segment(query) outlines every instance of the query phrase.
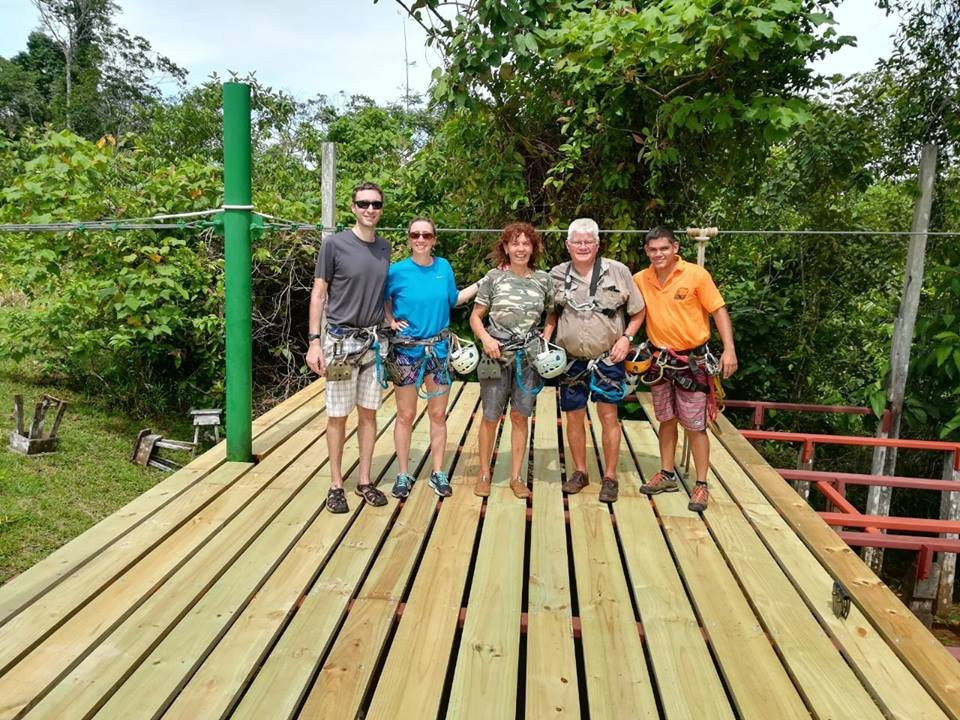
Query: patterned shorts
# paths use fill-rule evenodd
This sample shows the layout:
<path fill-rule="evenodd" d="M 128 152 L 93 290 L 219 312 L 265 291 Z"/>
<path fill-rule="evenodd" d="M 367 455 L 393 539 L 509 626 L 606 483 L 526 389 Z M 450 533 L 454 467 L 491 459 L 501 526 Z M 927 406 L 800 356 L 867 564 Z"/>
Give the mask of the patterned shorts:
<path fill-rule="evenodd" d="M 687 430 L 694 431 L 703 431 L 706 427 L 708 394 L 700 391 L 689 391 L 678 387 L 667 379 L 650 386 L 654 406 L 656 419 L 662 422 L 677 418 L 681 426 Z M 700 371 L 693 376 L 696 382 L 706 385 L 709 381 L 706 373 Z"/>
<path fill-rule="evenodd" d="M 379 409 L 382 397 L 382 390 L 378 381 L 375 358 L 375 353 L 369 349 L 356 365 L 352 366 L 352 377 L 348 380 L 326 382 L 326 410 L 328 417 L 346 417 L 357 406 L 373 410 Z M 353 337 L 336 338 L 325 332 L 323 343 L 324 357 L 328 364 L 333 356 L 337 339 L 341 344 L 340 351 L 345 354 L 359 350 L 363 345 L 363 341 Z M 386 343 L 381 341 L 381 356 L 386 354 Z"/>
<path fill-rule="evenodd" d="M 416 357 L 394 346 L 389 357 L 391 379 L 397 387 L 403 387 L 415 385 L 420 373 L 423 357 Z M 438 386 L 446 386 L 450 384 L 450 378 L 447 368 L 447 362 L 445 358 L 440 358 L 432 355 L 425 358 L 426 367 L 422 370 L 424 379 L 432 375 L 433 379 Z"/>

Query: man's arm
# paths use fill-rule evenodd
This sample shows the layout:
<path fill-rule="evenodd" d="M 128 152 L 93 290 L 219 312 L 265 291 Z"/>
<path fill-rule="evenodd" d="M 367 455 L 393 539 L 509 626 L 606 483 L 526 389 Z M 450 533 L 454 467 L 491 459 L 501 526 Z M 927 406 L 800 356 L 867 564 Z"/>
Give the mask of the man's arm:
<path fill-rule="evenodd" d="M 558 317 L 556 311 L 552 311 L 547 314 L 544 325 L 542 335 L 548 342 L 551 339 L 556 328 Z"/>
<path fill-rule="evenodd" d="M 623 334 L 614 344 L 609 352 L 610 361 L 617 362 L 624 360 L 629 352 L 631 343 L 626 336 L 635 336 L 638 332 L 645 318 L 646 311 L 644 307 L 638 312 L 630 316 Z"/>
<path fill-rule="evenodd" d="M 316 278 L 311 293 L 309 311 L 308 332 L 311 336 L 320 334 L 326 308 L 328 283 L 322 278 Z M 309 368 L 318 375 L 323 375 L 325 371 L 325 360 L 322 348 L 322 339 L 317 338 L 309 341 L 306 362 Z"/>
<path fill-rule="evenodd" d="M 738 368 L 738 363 L 735 349 L 732 324 L 729 314 L 725 306 L 722 306 L 712 313 L 712 316 L 724 346 L 720 359 L 720 363 L 723 379 L 729 378 Z"/>

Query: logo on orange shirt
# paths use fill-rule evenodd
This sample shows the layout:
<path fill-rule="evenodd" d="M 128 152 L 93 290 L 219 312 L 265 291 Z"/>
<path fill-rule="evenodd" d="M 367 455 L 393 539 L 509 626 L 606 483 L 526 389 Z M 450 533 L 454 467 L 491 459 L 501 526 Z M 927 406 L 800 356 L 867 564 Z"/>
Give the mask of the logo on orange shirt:
<path fill-rule="evenodd" d="M 674 296 L 674 300 L 681 301 L 686 299 L 689 293 L 689 289 L 684 287 L 680 287 L 682 288 L 678 288 Z"/>

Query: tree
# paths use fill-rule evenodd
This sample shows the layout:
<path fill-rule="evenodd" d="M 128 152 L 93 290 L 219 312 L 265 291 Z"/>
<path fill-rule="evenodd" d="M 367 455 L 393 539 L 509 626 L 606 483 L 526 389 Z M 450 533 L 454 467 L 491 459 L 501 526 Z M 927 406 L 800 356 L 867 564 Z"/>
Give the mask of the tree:
<path fill-rule="evenodd" d="M 35 87 L 49 105 L 46 120 L 93 138 L 108 134 L 118 134 L 129 127 L 130 119 L 139 117 L 138 108 L 159 102 L 161 95 L 157 82 L 158 77 L 169 76 L 182 86 L 187 72 L 167 58 L 152 51 L 148 41 L 115 25 L 112 18 L 119 8 L 110 0 L 31 0 L 40 13 L 43 32 L 31 33 L 26 51 L 11 60 L 24 69 L 34 73 Z M 13 124 L 22 126 L 26 119 L 18 113 L 19 122 Z"/>
<path fill-rule="evenodd" d="M 399 4 L 424 25 L 431 41 L 445 53 L 445 70 L 436 74 L 433 97 L 442 103 L 490 112 L 503 129 L 519 138 L 528 183 L 528 203 L 534 217 L 590 212 L 613 226 L 635 226 L 658 220 L 680 220 L 705 183 L 718 182 L 742 188 L 751 186 L 752 173 L 766 157 L 768 147 L 808 120 L 807 97 L 822 84 L 808 67 L 809 61 L 852 40 L 835 35 L 825 3 L 778 0 L 768 3 L 725 2 L 706 4 L 689 0 L 663 0 L 647 3 L 522 0 L 453 3 L 458 16 L 451 20 L 442 11 L 447 2 L 419 0 L 411 5 Z"/>

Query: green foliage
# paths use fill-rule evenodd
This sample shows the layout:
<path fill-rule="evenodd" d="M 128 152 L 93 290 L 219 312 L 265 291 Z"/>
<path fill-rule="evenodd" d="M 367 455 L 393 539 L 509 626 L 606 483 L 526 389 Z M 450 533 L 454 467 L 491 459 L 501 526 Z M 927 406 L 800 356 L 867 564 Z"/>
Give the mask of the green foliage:
<path fill-rule="evenodd" d="M 819 12 L 819 4 L 785 0 L 772 3 L 704 3 L 691 0 L 665 0 L 640 6 L 621 0 L 607 3 L 543 2 L 462 3 L 455 21 L 445 20 L 438 12 L 441 2 L 432 0 L 411 5 L 413 16 L 432 19 L 431 40 L 443 49 L 447 72 L 436 75 L 435 99 L 491 115 L 504 132 L 518 137 L 530 207 L 538 211 L 532 219 L 590 213 L 610 227 L 630 227 L 665 218 L 677 221 L 697 185 L 691 177 L 749 187 L 749 169 L 762 160 L 769 146 L 809 120 L 805 97 L 820 84 L 807 67 L 808 61 L 849 41 L 834 34 L 829 13 Z"/>
<path fill-rule="evenodd" d="M 30 300 L 29 306 L 0 316 L 0 352 L 14 360 L 36 355 L 42 360 L 44 370 L 100 392 L 139 411 L 166 405 L 190 405 L 218 391 L 222 339 L 220 260 L 212 259 L 208 240 L 184 234 L 79 232 L 6 236 L 0 251 L 10 284 L 21 288 Z M 65 131 L 22 139 L 20 173 L 0 193 L 0 219 L 5 222 L 48 222 L 79 218 L 146 216 L 166 209 L 186 211 L 211 207 L 220 193 L 217 169 L 193 161 L 156 169 L 145 169 L 139 155 L 104 141 L 96 144 Z"/>

